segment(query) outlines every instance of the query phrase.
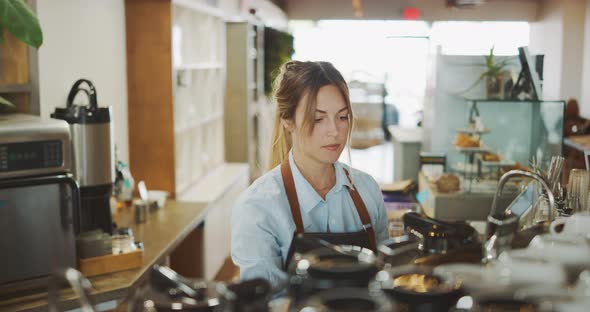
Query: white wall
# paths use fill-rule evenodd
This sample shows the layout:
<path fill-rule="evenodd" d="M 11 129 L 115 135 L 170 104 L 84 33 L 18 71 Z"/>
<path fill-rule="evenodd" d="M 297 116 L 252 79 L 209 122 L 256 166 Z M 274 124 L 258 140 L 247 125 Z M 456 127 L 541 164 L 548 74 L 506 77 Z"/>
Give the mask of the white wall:
<path fill-rule="evenodd" d="M 39 51 L 39 76 L 41 116 L 47 117 L 57 106 L 65 106 L 67 95 L 73 83 L 80 78 L 87 78 L 93 82 L 97 90 L 99 106 L 112 106 L 115 140 L 121 160 L 128 162 L 127 92 L 124 0 L 52 0 L 50 1 L 37 1 L 37 12 L 44 35 L 44 42 Z"/>
<path fill-rule="evenodd" d="M 582 93 L 582 75 L 583 59 L 586 0 L 546 0 L 541 2 L 538 21 L 531 23 L 530 53 L 535 54 L 545 54 L 544 67 L 543 99 L 550 100 L 563 100 L 573 97 L 579 99 Z"/>
<path fill-rule="evenodd" d="M 584 38 L 584 24 L 586 4 L 586 0 L 571 0 L 567 1 L 563 1 L 563 49 L 562 53 L 563 61 L 563 70 L 561 78 L 561 98 L 566 99 L 572 97 L 579 100 L 581 96 Z"/>
<path fill-rule="evenodd" d="M 531 54 L 544 54 L 544 64 L 543 99 L 559 99 L 561 90 L 562 57 L 563 45 L 563 12 L 560 4 L 561 0 L 550 0 L 548 1 L 543 1 L 539 14 L 538 21 L 531 23 L 531 36 L 529 50 Z"/>
<path fill-rule="evenodd" d="M 118 148 L 118 157 L 127 163 L 129 159 L 128 144 L 127 83 L 126 66 L 125 17 L 124 0 L 39 0 L 37 4 L 37 13 L 44 33 L 44 42 L 39 51 L 39 75 L 41 115 L 47 117 L 56 107 L 65 105 L 67 95 L 74 82 L 80 78 L 87 78 L 93 82 L 97 90 L 99 106 L 112 106 L 115 143 Z M 227 16 L 231 16 L 246 12 L 251 7 L 257 8 L 258 14 L 267 24 L 279 28 L 285 28 L 287 23 L 286 15 L 268 0 L 222 0 L 218 3 Z"/>
<path fill-rule="evenodd" d="M 584 36 L 583 51 L 582 82 L 582 86 L 589 86 L 590 82 L 590 1 L 587 1 L 585 11 L 584 9 L 585 15 Z M 590 118 L 590 88 L 586 87 L 581 89 L 581 97 L 579 102 L 580 106 L 581 115 L 587 118 Z"/>

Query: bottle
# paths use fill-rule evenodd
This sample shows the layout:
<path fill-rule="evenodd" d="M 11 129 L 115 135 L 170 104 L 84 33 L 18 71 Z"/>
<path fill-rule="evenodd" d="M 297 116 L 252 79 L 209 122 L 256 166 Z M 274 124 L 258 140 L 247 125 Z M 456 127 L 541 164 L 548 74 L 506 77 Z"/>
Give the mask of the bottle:
<path fill-rule="evenodd" d="M 120 161 L 117 156 L 117 147 L 115 147 L 116 161 L 116 177 L 115 182 L 114 193 L 115 197 L 119 203 L 123 203 L 127 207 L 132 206 L 134 185 L 135 183 L 129 167 L 127 163 Z"/>

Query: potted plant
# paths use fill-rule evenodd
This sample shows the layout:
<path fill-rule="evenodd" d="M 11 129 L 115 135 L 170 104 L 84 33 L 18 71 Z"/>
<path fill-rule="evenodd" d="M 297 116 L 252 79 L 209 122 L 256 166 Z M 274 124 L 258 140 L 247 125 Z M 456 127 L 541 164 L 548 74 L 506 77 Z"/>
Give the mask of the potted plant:
<path fill-rule="evenodd" d="M 497 63 L 494 53 L 494 47 L 492 47 L 488 55 L 484 56 L 486 70 L 480 74 L 477 80 L 465 90 L 455 93 L 458 95 L 463 95 L 471 90 L 482 81 L 485 81 L 486 93 L 486 99 L 503 99 L 505 82 L 510 79 L 510 71 L 505 68 L 509 65 L 509 59 L 505 59 Z"/>
<path fill-rule="evenodd" d="M 38 48 L 42 45 L 43 39 L 42 31 L 38 19 L 29 6 L 25 2 L 24 0 L 0 0 L 0 44 L 4 44 L 4 29 L 11 33 L 14 37 L 28 45 L 33 47 Z M 11 102 L 0 96 L 0 107 L 7 108 L 14 108 L 14 106 Z"/>
<path fill-rule="evenodd" d="M 505 79 L 509 76 L 509 71 L 505 69 L 508 64 L 508 60 L 506 59 L 498 63 L 495 61 L 494 48 L 493 46 L 490 50 L 489 55 L 485 56 L 485 61 L 487 70 L 480 75 L 480 80 L 485 78 L 486 92 L 486 98 L 491 99 L 502 99 L 503 97 Z"/>

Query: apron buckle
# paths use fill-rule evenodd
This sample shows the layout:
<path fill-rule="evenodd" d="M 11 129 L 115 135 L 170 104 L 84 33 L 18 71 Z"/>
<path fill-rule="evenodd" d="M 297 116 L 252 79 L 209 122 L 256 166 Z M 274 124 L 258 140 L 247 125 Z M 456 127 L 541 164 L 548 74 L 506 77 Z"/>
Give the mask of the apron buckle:
<path fill-rule="evenodd" d="M 372 228 L 372 224 L 370 223 L 368 224 L 363 224 L 362 226 L 365 232 Z"/>

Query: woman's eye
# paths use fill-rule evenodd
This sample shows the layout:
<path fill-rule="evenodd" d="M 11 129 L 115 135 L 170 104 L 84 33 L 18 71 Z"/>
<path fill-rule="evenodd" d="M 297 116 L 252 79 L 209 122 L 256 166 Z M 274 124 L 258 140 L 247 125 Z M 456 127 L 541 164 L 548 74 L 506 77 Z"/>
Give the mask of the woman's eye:
<path fill-rule="evenodd" d="M 324 119 L 322 118 L 316 118 L 314 121 L 317 123 L 322 121 Z"/>
<path fill-rule="evenodd" d="M 345 116 L 341 116 L 340 119 L 343 120 L 348 120 L 349 119 L 348 115 L 343 115 Z"/>

